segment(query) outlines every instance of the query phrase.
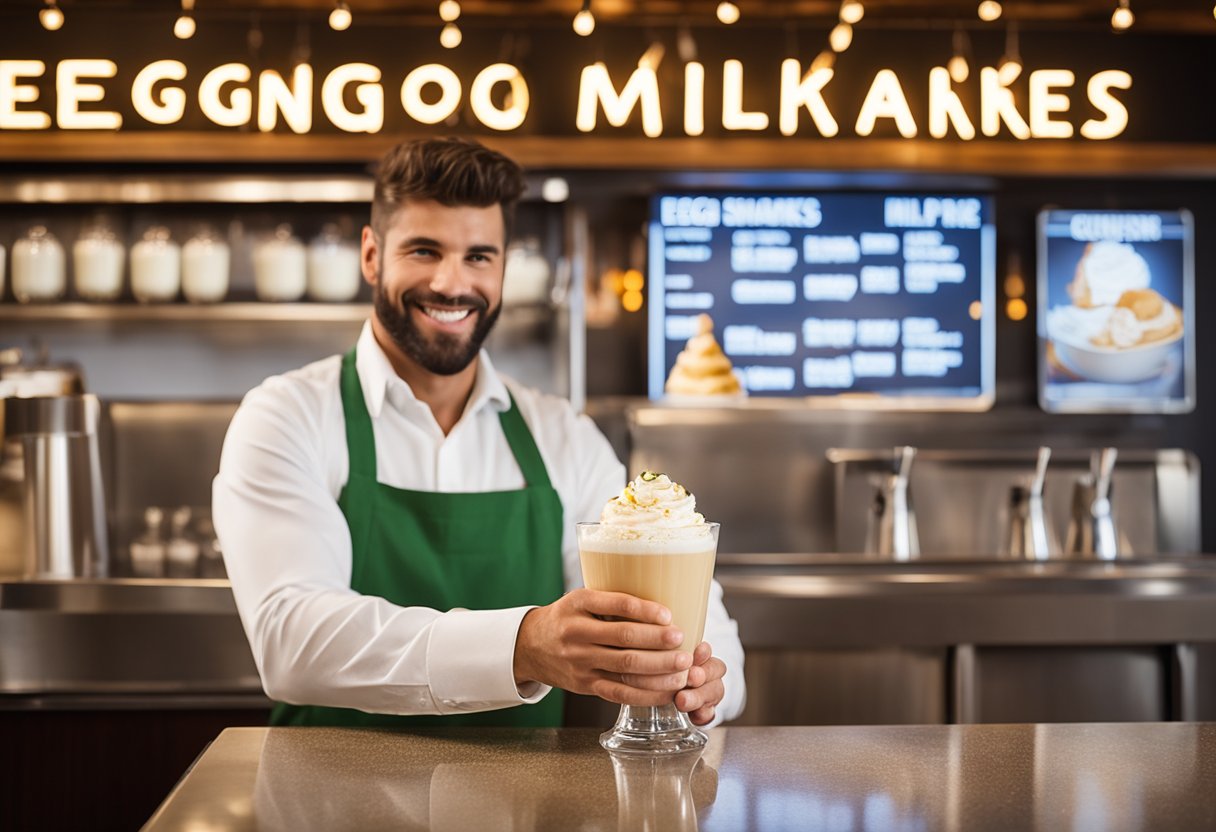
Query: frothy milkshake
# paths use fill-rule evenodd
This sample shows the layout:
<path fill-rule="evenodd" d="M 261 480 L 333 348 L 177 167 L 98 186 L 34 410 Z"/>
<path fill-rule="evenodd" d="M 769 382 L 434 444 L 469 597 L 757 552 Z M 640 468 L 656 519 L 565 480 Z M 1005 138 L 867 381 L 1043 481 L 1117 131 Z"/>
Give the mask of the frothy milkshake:
<path fill-rule="evenodd" d="M 584 582 L 589 589 L 623 592 L 662 604 L 672 612 L 672 623 L 684 633 L 684 640 L 678 649 L 691 653 L 702 640 L 717 545 L 717 523 L 708 523 L 695 509 L 695 496 L 663 473 L 643 472 L 605 505 L 599 522 L 578 525 L 579 543 Z"/>

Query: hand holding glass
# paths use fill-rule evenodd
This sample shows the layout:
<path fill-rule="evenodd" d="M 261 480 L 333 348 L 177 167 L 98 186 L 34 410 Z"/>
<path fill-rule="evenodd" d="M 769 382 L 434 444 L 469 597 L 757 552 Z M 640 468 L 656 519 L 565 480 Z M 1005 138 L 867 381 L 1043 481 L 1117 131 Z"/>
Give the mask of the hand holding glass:
<path fill-rule="evenodd" d="M 621 540 L 600 534 L 600 523 L 579 523 L 577 529 L 584 583 L 590 589 L 625 593 L 662 604 L 670 610 L 673 624 L 684 633 L 684 641 L 677 649 L 691 654 L 702 641 L 719 531 L 719 523 L 705 523 L 706 534 L 693 539 L 679 538 L 662 541 Z M 706 736 L 691 724 L 687 715 L 676 708 L 674 703 L 656 707 L 623 705 L 614 728 L 600 736 L 600 742 L 606 749 L 627 753 L 673 753 L 701 748 L 707 741 Z"/>

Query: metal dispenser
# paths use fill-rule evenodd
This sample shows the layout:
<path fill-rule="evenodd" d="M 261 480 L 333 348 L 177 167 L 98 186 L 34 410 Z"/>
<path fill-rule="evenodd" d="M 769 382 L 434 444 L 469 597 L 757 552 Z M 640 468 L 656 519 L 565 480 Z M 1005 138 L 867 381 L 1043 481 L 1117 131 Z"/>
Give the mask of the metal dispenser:
<path fill-rule="evenodd" d="M 1009 511 L 1009 526 L 1006 551 L 1012 557 L 1036 561 L 1041 561 L 1057 556 L 1060 551 L 1059 541 L 1046 515 L 1043 496 L 1047 467 L 1052 453 L 1049 447 L 1039 447 L 1034 477 L 1029 486 L 1016 485 L 1011 489 Z"/>
<path fill-rule="evenodd" d="M 907 561 L 919 557 L 920 553 L 917 525 L 910 494 L 910 469 L 917 450 L 909 445 L 895 448 L 895 472 L 883 475 L 876 491 L 868 527 L 866 553 L 890 558 L 896 561 Z"/>
<path fill-rule="evenodd" d="M 108 571 L 108 548 L 105 505 L 98 444 L 100 405 L 96 395 L 78 395 L 6 399 L 4 403 L 7 438 L 20 442 L 24 462 L 25 576 L 29 578 L 52 578 L 105 577 Z"/>
<path fill-rule="evenodd" d="M 1091 460 L 1091 472 L 1077 480 L 1074 487 L 1070 522 L 1065 549 L 1070 556 L 1108 561 L 1130 553 L 1126 544 L 1120 541 L 1110 500 L 1113 471 L 1117 455 L 1117 449 L 1108 447 L 1104 449 Z"/>

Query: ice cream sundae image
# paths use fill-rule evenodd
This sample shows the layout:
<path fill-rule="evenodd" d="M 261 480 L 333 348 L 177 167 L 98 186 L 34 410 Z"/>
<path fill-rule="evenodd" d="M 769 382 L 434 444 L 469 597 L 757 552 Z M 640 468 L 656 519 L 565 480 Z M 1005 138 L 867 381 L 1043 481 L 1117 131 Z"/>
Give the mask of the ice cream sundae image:
<path fill-rule="evenodd" d="M 665 390 L 669 395 L 698 397 L 731 396 L 738 397 L 744 394 L 741 384 L 734 373 L 730 359 L 724 354 L 713 333 L 713 321 L 709 315 L 703 314 L 697 318 L 697 333 L 691 337 L 678 356 L 666 383 Z"/>
<path fill-rule="evenodd" d="M 1149 379 L 1162 373 L 1169 358 L 1169 347 L 1183 335 L 1183 318 L 1180 309 L 1151 287 L 1152 277 L 1147 260 L 1130 244 L 1112 241 L 1098 241 L 1088 245 L 1076 268 L 1073 280 L 1067 288 L 1072 304 L 1053 307 L 1047 314 L 1047 334 L 1051 343 L 1053 360 L 1065 370 L 1082 378 L 1107 383 L 1131 383 Z"/>

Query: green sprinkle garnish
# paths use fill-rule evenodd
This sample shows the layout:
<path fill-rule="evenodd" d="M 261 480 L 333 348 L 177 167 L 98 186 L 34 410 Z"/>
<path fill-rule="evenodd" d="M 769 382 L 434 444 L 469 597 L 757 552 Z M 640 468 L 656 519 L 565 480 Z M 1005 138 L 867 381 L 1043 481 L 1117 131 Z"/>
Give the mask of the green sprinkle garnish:
<path fill-rule="evenodd" d="M 642 480 L 646 482 L 650 482 L 656 480 L 662 474 L 649 471 L 643 471 L 640 476 Z"/>

